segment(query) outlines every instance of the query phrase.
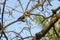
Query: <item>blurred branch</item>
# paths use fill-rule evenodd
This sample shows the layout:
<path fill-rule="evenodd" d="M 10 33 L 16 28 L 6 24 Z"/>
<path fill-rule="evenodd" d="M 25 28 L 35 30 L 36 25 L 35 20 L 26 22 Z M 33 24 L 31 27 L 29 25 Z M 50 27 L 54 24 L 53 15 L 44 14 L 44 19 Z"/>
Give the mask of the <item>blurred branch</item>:
<path fill-rule="evenodd" d="M 33 37 L 34 36 L 30 36 L 23 38 L 24 39 L 25 39 Z"/>
<path fill-rule="evenodd" d="M 3 29 L 4 30 L 9 26 L 18 21 L 14 21 L 6 25 Z"/>
<path fill-rule="evenodd" d="M 56 15 L 56 13 L 60 8 L 60 6 L 56 7 L 58 8 L 52 9 L 52 14 L 53 12 L 52 17 L 55 13 Z"/>
<path fill-rule="evenodd" d="M 35 40 L 33 39 L 38 40 L 44 36 L 45 36 L 45 35 L 51 28 L 55 23 L 57 21 L 57 17 L 52 17 L 51 21 L 43 28 L 41 32 L 36 33 L 36 36 L 32 39 Z"/>
<path fill-rule="evenodd" d="M 7 40 L 8 40 L 8 38 L 3 30 L 3 16 L 6 3 L 6 0 L 4 0 L 2 12 L 2 27 L 1 25 L 2 29 L 0 30 L 2 30 L 0 38 L 0 40 L 3 34 L 6 39 Z"/>
<path fill-rule="evenodd" d="M 44 1 L 39 3 L 39 4 L 34 5 L 29 11 L 30 12 L 40 6 L 43 6 L 46 0 L 44 0 Z"/>
<path fill-rule="evenodd" d="M 22 4 L 20 0 L 17 0 L 19 3 L 21 7 L 23 12 L 24 12 L 24 10 Z"/>
<path fill-rule="evenodd" d="M 0 2 L 1 5 L 4 5 L 2 4 L 4 3 Z"/>
<path fill-rule="evenodd" d="M 44 35 L 45 37 L 45 34 L 52 28 L 50 27 L 54 27 L 52 26 L 57 22 L 59 17 L 60 17 L 60 14 L 56 14 L 53 16 L 52 17 L 49 23 L 43 28 L 41 32 L 36 33 L 35 38 L 34 36 L 32 40 L 40 40 L 40 37 L 41 39 Z M 57 12 L 60 8 L 57 8 L 56 11 Z M 58 9 L 58 10 L 57 11 L 57 9 Z"/>
<path fill-rule="evenodd" d="M 15 10 L 17 9 L 9 6 L 7 6 L 5 7 L 11 8 L 11 9 L 20 13 L 24 13 L 22 12 L 21 12 L 17 10 Z"/>
<path fill-rule="evenodd" d="M 30 15 L 41 16 L 44 18 L 46 18 L 42 15 L 38 14 L 30 14 Z"/>
<path fill-rule="evenodd" d="M 2 12 L 2 29 L 3 27 L 3 16 L 5 7 L 6 1 L 7 0 L 4 0 L 4 2 Z"/>
<path fill-rule="evenodd" d="M 6 0 L 5 0 L 3 6 L 2 15 L 4 13 L 5 3 L 6 5 Z"/>
<path fill-rule="evenodd" d="M 29 5 L 31 1 L 32 0 L 29 0 L 29 1 L 26 7 L 25 12 L 27 10 Z"/>

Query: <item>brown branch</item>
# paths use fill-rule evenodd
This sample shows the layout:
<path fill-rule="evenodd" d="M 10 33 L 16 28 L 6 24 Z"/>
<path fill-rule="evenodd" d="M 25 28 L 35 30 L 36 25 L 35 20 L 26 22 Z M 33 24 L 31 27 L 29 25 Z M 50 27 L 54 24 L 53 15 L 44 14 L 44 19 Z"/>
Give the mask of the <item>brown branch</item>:
<path fill-rule="evenodd" d="M 43 28 L 41 32 L 36 33 L 35 38 L 34 36 L 32 40 L 40 40 L 40 37 L 41 39 L 44 35 L 45 37 L 45 35 L 51 28 L 58 20 L 59 17 L 60 19 L 60 14 L 54 14 L 56 15 L 52 16 L 51 21 Z M 60 8 L 59 6 L 55 11 L 57 12 Z"/>
<path fill-rule="evenodd" d="M 6 5 L 6 0 L 5 0 L 3 6 L 2 15 L 4 13 L 5 3 Z"/>
<path fill-rule="evenodd" d="M 52 17 L 55 13 L 56 15 L 56 13 L 60 8 L 60 6 L 56 7 L 58 8 L 52 9 L 52 14 L 53 12 Z"/>
<path fill-rule="evenodd" d="M 4 36 L 6 39 L 7 40 L 8 40 L 8 38 L 3 30 L 3 16 L 6 3 L 6 0 L 4 0 L 2 12 L 2 23 L 1 28 L 2 26 L 1 31 L 2 29 L 0 38 L 0 40 L 3 34 Z"/>
<path fill-rule="evenodd" d="M 37 8 L 37 7 L 42 6 L 43 6 L 46 0 L 44 0 L 44 1 L 39 3 L 39 4 L 34 5 L 29 11 L 30 12 Z"/>
<path fill-rule="evenodd" d="M 33 39 L 38 40 L 44 36 L 45 36 L 45 35 L 51 28 L 55 23 L 57 21 L 57 17 L 52 17 L 51 21 L 43 28 L 41 32 L 36 33 L 36 37 L 32 39 L 35 40 Z"/>
<path fill-rule="evenodd" d="M 18 20 L 14 21 L 5 26 L 3 29 L 4 31 L 8 26 L 13 25 L 11 24 L 18 22 L 16 21 Z"/>

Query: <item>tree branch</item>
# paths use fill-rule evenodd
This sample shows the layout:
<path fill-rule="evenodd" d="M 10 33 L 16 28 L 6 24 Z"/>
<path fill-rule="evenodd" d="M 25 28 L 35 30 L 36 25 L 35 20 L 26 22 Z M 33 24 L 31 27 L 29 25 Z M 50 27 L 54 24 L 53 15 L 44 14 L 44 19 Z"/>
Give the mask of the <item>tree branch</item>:
<path fill-rule="evenodd" d="M 54 27 L 53 26 L 58 20 L 59 17 L 60 19 L 60 14 L 56 14 L 54 15 L 53 15 L 49 23 L 43 28 L 41 32 L 36 33 L 36 34 L 33 38 L 32 40 L 40 40 L 44 35 L 45 37 L 45 34 L 52 28 L 50 27 Z M 55 9 L 56 13 L 60 8 L 60 7 L 59 7 Z M 52 10 L 52 12 L 53 12 L 53 11 Z"/>

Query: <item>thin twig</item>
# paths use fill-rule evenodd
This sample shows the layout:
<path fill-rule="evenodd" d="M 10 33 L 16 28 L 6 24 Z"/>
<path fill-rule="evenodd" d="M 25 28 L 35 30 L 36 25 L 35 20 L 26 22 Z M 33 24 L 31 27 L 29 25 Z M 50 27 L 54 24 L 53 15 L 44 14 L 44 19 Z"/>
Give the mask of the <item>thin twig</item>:
<path fill-rule="evenodd" d="M 23 12 L 24 12 L 24 10 L 20 0 L 18 0 L 19 3 L 21 7 Z"/>
<path fill-rule="evenodd" d="M 29 1 L 26 7 L 25 12 L 27 10 L 29 5 L 31 1 L 32 0 L 29 0 Z"/>

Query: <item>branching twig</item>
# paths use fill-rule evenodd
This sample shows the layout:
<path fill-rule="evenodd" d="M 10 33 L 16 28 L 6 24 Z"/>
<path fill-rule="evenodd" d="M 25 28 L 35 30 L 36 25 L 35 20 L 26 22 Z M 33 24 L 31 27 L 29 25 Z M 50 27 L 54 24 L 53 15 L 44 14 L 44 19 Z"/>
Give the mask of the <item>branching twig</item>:
<path fill-rule="evenodd" d="M 3 34 L 6 39 L 7 40 L 8 40 L 8 38 L 3 30 L 3 16 L 6 3 L 6 0 L 4 0 L 4 2 L 2 12 L 2 27 L 1 38 Z"/>
<path fill-rule="evenodd" d="M 60 14 L 56 14 L 54 16 L 52 16 L 51 21 L 42 30 L 41 32 L 38 32 L 38 33 L 37 32 L 35 37 L 34 36 L 32 40 L 40 40 L 40 38 L 41 38 L 46 35 L 45 35 L 58 20 L 58 17 L 60 17 Z M 56 9 L 56 13 L 60 8 L 58 8 Z M 57 32 L 55 31 L 55 32 Z M 58 10 L 57 10 L 58 9 Z M 57 34 L 57 33 L 56 34 Z M 59 36 L 58 37 L 59 37 Z"/>
<path fill-rule="evenodd" d="M 19 3 L 21 7 L 23 12 L 24 12 L 24 10 L 20 0 L 18 0 Z"/>
<path fill-rule="evenodd" d="M 29 1 L 26 7 L 25 12 L 27 10 L 29 5 L 31 1 L 32 0 L 29 0 Z"/>

